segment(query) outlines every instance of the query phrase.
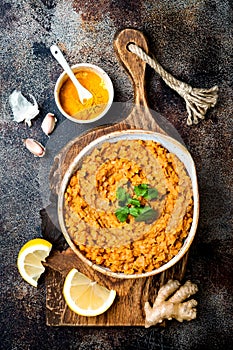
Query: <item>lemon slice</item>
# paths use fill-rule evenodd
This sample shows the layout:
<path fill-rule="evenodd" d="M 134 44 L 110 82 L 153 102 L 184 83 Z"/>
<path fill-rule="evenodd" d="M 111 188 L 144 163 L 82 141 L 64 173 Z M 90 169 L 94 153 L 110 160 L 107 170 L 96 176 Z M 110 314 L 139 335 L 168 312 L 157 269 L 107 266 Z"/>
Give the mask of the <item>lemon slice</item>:
<path fill-rule="evenodd" d="M 106 288 L 91 280 L 83 274 L 78 271 L 77 269 L 73 268 L 68 274 L 65 280 L 63 290 L 63 294 L 66 302 L 71 310 L 80 315 L 85 316 L 96 316 L 101 314 L 105 312 L 112 304 L 116 296 L 116 290 L 109 290 Z"/>
<path fill-rule="evenodd" d="M 30 284 L 37 287 L 37 283 L 39 278 L 45 269 L 41 262 L 46 260 L 45 259 L 49 254 L 52 248 L 52 244 L 45 240 L 40 238 L 36 238 L 29 241 L 21 248 L 19 252 L 17 261 L 17 265 L 19 272 L 24 280 L 25 280 Z"/>

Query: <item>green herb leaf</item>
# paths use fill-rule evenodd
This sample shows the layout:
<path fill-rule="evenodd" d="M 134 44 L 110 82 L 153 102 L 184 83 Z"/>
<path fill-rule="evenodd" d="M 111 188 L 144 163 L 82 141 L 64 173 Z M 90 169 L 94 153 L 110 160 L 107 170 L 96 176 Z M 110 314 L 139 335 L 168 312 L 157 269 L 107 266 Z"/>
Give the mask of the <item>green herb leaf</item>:
<path fill-rule="evenodd" d="M 136 217 L 140 214 L 139 213 L 140 208 L 130 207 L 129 210 L 129 214 L 130 214 L 135 217 Z"/>
<path fill-rule="evenodd" d="M 143 221 L 148 222 L 146 221 L 153 222 L 157 217 L 157 213 L 154 209 L 149 206 L 145 206 L 144 208 L 140 208 L 140 212 L 138 216 L 136 217 L 135 221 L 139 222 Z"/>
<path fill-rule="evenodd" d="M 129 214 L 135 217 L 135 220 L 138 222 L 144 221 L 150 223 L 154 221 L 157 217 L 157 213 L 154 209 L 149 206 L 142 206 L 140 200 L 135 198 L 131 198 L 130 196 L 122 186 L 117 189 L 116 196 L 120 207 L 116 210 L 115 214 L 117 218 L 120 222 L 125 222 L 127 219 Z M 158 198 L 158 190 L 154 188 L 150 188 L 148 184 L 141 184 L 134 187 L 135 194 L 139 197 L 143 197 L 148 200 L 152 200 Z M 127 205 L 130 204 L 130 207 Z"/>
<path fill-rule="evenodd" d="M 148 200 L 150 200 L 157 199 L 158 197 L 158 190 L 155 188 L 148 188 L 148 191 L 146 195 L 144 195 L 144 198 Z"/>
<path fill-rule="evenodd" d="M 141 184 L 139 185 L 134 187 L 134 191 L 137 196 L 145 196 L 147 194 L 148 190 L 148 185 L 146 184 Z"/>
<path fill-rule="evenodd" d="M 128 203 L 136 207 L 140 207 L 141 205 L 140 201 L 138 199 L 130 198 L 128 201 Z"/>
<path fill-rule="evenodd" d="M 127 219 L 129 212 L 129 208 L 126 206 L 123 207 L 116 210 L 115 214 L 117 218 L 120 222 L 125 222 Z"/>
<path fill-rule="evenodd" d="M 124 206 L 128 201 L 130 197 L 129 195 L 123 187 L 119 187 L 116 192 L 116 196 L 118 200 L 118 202 L 120 206 Z"/>

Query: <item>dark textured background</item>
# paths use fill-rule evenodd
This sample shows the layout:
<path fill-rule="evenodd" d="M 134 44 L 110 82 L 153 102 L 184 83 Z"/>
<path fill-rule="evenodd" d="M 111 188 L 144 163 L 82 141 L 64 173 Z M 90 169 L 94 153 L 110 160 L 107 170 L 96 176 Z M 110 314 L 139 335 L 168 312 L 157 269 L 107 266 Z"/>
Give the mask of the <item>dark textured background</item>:
<path fill-rule="evenodd" d="M 233 272 L 232 265 L 232 156 L 230 146 L 232 135 L 232 38 L 232 0 L 199 0 L 117 1 L 103 0 L 99 1 L 45 0 L 1 0 L 0 17 L 1 48 L 0 53 L 1 86 L 0 149 L 1 204 L 0 208 L 1 222 L 1 348 L 5 350 L 46 349 L 162 349 L 166 350 L 199 349 L 230 349 L 232 345 L 233 322 L 232 279 Z M 176 127 L 194 158 L 197 168 L 200 191 L 201 208 L 199 226 L 190 254 L 187 276 L 200 287 L 196 297 L 199 303 L 197 320 L 181 323 L 172 320 L 166 328 L 50 328 L 45 325 L 45 288 L 43 282 L 35 289 L 22 280 L 17 271 L 16 261 L 19 248 L 28 240 L 41 235 L 39 211 L 44 204 L 41 189 L 44 178 L 46 161 L 32 156 L 22 145 L 22 138 L 33 137 L 46 144 L 47 140 L 40 127 L 43 118 L 48 111 L 55 112 L 59 121 L 55 134 L 62 126 L 63 119 L 54 105 L 53 88 L 61 69 L 50 54 L 49 48 L 52 43 L 59 43 L 71 64 L 85 61 L 99 65 L 108 72 L 114 84 L 116 102 L 133 101 L 132 87 L 125 72 L 116 59 L 112 45 L 114 35 L 117 30 L 130 26 L 142 30 L 149 39 L 151 51 L 165 68 L 178 78 L 196 87 L 211 87 L 217 83 L 220 89 L 217 106 L 208 112 L 205 120 L 192 127 L 187 127 L 184 101 L 161 80 L 155 72 L 149 70 L 147 86 L 150 107 L 163 115 Z M 17 87 L 25 94 L 32 93 L 39 103 L 40 113 L 31 127 L 15 123 L 8 103 L 8 96 Z M 52 136 L 47 146 L 51 155 L 58 150 L 53 148 Z"/>

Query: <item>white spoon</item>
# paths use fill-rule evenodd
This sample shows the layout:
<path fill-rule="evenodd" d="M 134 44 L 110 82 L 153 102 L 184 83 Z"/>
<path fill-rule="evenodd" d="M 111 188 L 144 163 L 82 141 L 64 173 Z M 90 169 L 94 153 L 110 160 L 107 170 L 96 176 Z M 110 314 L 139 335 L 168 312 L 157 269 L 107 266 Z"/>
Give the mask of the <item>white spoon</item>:
<path fill-rule="evenodd" d="M 88 100 L 94 96 L 84 87 L 83 87 L 77 79 L 75 75 L 67 62 L 65 58 L 60 50 L 56 45 L 52 45 L 50 48 L 51 53 L 62 67 L 73 83 L 76 89 L 81 103 L 83 104 Z"/>

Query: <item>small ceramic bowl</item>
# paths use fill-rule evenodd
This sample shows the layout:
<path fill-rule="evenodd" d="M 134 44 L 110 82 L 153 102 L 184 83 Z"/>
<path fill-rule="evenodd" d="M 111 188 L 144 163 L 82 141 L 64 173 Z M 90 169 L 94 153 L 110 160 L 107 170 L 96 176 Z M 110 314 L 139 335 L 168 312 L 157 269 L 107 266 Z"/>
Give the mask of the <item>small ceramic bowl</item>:
<path fill-rule="evenodd" d="M 104 70 L 99 67 L 95 65 L 86 63 L 81 63 L 83 64 L 77 64 L 72 66 L 71 69 L 72 69 L 74 73 L 76 73 L 83 70 L 87 71 L 91 71 L 95 73 L 102 78 L 108 91 L 109 95 L 108 103 L 107 103 L 105 108 L 95 117 L 91 119 L 79 119 L 68 114 L 63 108 L 61 104 L 60 97 L 59 98 L 61 88 L 68 78 L 68 75 L 64 72 L 60 75 L 56 83 L 54 91 L 55 101 L 58 108 L 61 113 L 68 119 L 74 122 L 83 124 L 95 122 L 95 121 L 100 119 L 107 113 L 110 108 L 112 104 L 114 95 L 114 91 L 112 82 L 110 78 Z"/>

